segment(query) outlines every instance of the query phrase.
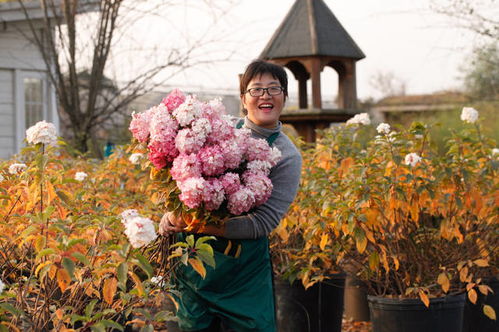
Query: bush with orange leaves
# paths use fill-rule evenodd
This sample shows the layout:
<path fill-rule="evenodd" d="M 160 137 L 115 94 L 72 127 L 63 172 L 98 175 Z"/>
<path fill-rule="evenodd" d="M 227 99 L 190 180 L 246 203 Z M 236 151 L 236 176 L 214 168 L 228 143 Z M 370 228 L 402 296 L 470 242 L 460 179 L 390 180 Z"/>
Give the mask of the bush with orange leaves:
<path fill-rule="evenodd" d="M 377 126 L 377 136 L 373 135 L 373 127 L 357 123 L 338 126 L 322 132 L 316 144 L 304 150 L 304 164 L 299 197 L 288 215 L 274 234 L 274 257 L 278 258 L 278 267 L 289 279 L 300 278 L 306 287 L 327 277 L 330 273 L 344 268 L 366 282 L 372 295 L 419 298 L 428 306 L 430 298 L 466 291 L 471 302 L 476 302 L 478 291 L 485 294 L 491 290 L 486 284 L 487 280 L 498 276 L 498 205 L 499 199 L 497 170 L 499 163 L 495 142 L 482 136 L 476 116 L 461 133 L 456 133 L 448 140 L 447 153 L 440 156 L 432 143 L 427 126 L 416 122 L 408 129 L 392 130 L 387 123 Z M 493 308 L 485 305 L 484 312 L 490 317 L 496 317 Z"/>
<path fill-rule="evenodd" d="M 91 160 L 69 154 L 62 141 L 57 145 L 41 143 L 31 144 L 11 160 L 0 162 L 0 331 L 15 330 L 52 331 L 87 331 L 124 330 L 127 323 L 150 331 L 156 323 L 173 317 L 170 312 L 162 311 L 150 313 L 144 303 L 163 296 L 168 289 L 167 279 L 171 266 L 162 266 L 169 251 L 161 240 L 155 240 L 154 224 L 150 223 L 148 237 L 140 237 L 145 224 L 136 224 L 133 232 L 124 233 L 128 225 L 121 213 L 125 210 L 134 209 L 158 222 L 163 213 L 151 201 L 151 181 L 148 174 L 135 165 L 140 156 L 132 156 L 126 151 L 119 149 L 109 158 L 103 161 Z M 195 246 L 203 243 L 191 243 L 192 238 L 185 243 L 179 243 L 173 256 L 183 257 L 176 263 L 196 259 Z M 151 222 L 147 217 L 139 220 Z"/>

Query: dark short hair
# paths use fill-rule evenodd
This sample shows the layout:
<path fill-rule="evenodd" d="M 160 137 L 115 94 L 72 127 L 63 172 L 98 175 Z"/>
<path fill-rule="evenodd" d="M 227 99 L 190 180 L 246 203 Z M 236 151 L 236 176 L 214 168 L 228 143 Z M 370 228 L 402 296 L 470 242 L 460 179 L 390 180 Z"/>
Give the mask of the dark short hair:
<path fill-rule="evenodd" d="M 247 66 L 245 71 L 240 80 L 240 90 L 241 96 L 245 94 L 248 86 L 251 80 L 256 77 L 265 74 L 271 74 L 274 78 L 278 80 L 283 88 L 284 96 L 287 97 L 288 93 L 287 89 L 288 83 L 287 75 L 283 67 L 279 65 L 275 64 L 262 60 L 254 60 Z"/>

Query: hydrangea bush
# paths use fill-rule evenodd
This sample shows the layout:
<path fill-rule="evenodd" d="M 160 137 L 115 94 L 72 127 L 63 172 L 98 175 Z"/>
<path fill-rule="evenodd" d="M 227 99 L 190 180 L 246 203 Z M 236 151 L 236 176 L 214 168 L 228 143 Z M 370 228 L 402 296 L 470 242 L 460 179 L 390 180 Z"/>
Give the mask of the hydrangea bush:
<path fill-rule="evenodd" d="M 304 162 L 301 187 L 295 204 L 286 218 L 274 234 L 273 252 L 279 263 L 276 268 L 290 279 L 300 278 L 306 288 L 324 279 L 333 272 L 347 270 L 366 282 L 372 295 L 420 298 L 427 306 L 430 298 L 457 292 L 467 292 L 470 301 L 475 302 L 478 294 L 491 291 L 485 282 L 498 274 L 497 258 L 498 236 L 498 175 L 499 159 L 495 153 L 496 143 L 482 136 L 477 111 L 464 108 L 462 118 L 467 125 L 464 131 L 455 133 L 448 139 L 447 154 L 440 155 L 432 143 L 428 126 L 416 122 L 409 129 L 399 128 L 395 131 L 387 124 L 377 125 L 377 136 L 365 116 L 359 116 L 343 125 L 321 132 L 317 143 L 303 150 Z M 491 307 L 484 306 L 484 311 L 492 317 Z M 371 137 L 367 141 L 360 138 Z"/>
<path fill-rule="evenodd" d="M 120 148 L 109 159 L 98 161 L 69 156 L 64 147 L 65 143 L 57 140 L 53 125 L 42 122 L 27 130 L 27 139 L 31 144 L 11 160 L 0 163 L 0 287 L 0 330 L 64 331 L 71 330 L 87 331 L 124 330 L 127 325 L 151 330 L 166 319 L 172 319 L 172 314 L 147 304 L 164 301 L 169 292 L 168 279 L 172 266 L 161 266 L 159 256 L 172 253 L 168 249 L 159 247 L 156 231 L 157 223 L 163 212 L 151 203 L 149 196 L 153 187 L 148 175 L 128 159 L 136 159 Z M 180 244 L 173 255 L 182 257 L 179 263 L 201 262 L 196 256 L 201 250 L 204 258 L 213 254 L 206 245 L 189 240 Z M 124 213 L 128 209 L 135 209 L 134 213 Z M 163 283 L 153 282 L 159 278 L 164 279 Z"/>

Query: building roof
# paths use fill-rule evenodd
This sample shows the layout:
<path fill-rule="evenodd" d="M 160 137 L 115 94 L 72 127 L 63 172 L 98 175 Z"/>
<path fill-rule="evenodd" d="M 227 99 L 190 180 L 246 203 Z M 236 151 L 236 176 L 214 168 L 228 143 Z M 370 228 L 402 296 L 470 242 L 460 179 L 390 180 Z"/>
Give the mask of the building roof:
<path fill-rule="evenodd" d="M 364 53 L 360 49 L 329 8 L 322 0 L 296 0 L 292 7 L 275 33 L 261 54 L 259 58 L 270 59 L 303 56 L 329 56 L 351 58 L 359 60 L 365 57 Z"/>
<path fill-rule="evenodd" d="M 24 21 L 27 19 L 26 15 L 32 20 L 45 18 L 45 14 L 40 1 L 34 0 L 23 0 L 21 5 L 18 0 L 0 0 L 0 22 L 9 22 Z M 78 7 L 78 13 L 94 11 L 99 10 L 99 0 L 84 0 L 79 2 Z M 54 0 L 54 7 L 49 9 L 47 13 L 48 17 L 53 18 L 55 14 L 59 15 L 61 0 Z"/>

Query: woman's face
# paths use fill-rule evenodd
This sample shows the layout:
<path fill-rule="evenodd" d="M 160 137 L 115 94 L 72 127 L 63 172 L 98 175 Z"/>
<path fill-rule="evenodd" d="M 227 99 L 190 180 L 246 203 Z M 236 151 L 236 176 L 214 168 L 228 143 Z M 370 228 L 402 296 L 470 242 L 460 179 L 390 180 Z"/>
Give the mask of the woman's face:
<path fill-rule="evenodd" d="M 268 128 L 275 128 L 278 123 L 279 117 L 284 106 L 285 100 L 284 92 L 270 96 L 267 89 L 262 96 L 251 96 L 249 92 L 246 92 L 242 97 L 242 102 L 244 107 L 248 112 L 247 116 L 252 122 L 261 127 Z M 281 85 L 278 79 L 274 78 L 270 73 L 264 73 L 264 74 L 254 77 L 249 83 L 246 90 L 254 88 L 259 88 L 280 87 Z"/>

